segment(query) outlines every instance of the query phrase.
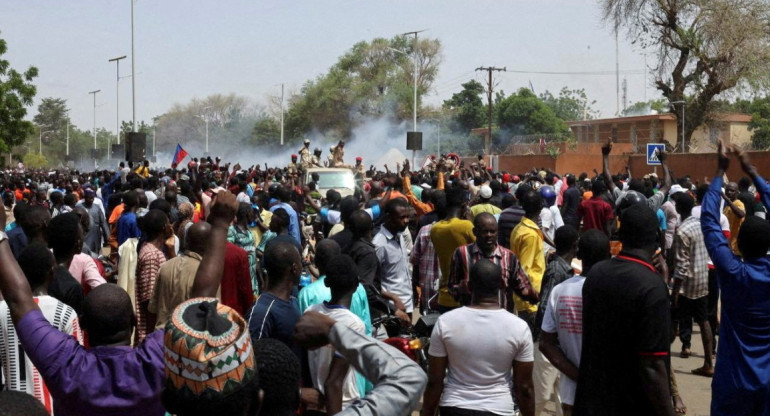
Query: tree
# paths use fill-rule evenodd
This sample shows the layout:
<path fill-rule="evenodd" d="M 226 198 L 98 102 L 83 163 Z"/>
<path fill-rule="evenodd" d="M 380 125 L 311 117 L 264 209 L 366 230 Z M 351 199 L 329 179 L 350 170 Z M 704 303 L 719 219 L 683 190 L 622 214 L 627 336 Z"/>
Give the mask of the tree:
<path fill-rule="evenodd" d="M 770 18 L 770 3 L 761 0 L 601 0 L 605 21 L 611 23 L 615 32 L 626 26 L 628 36 L 643 47 L 651 46 L 658 49 L 655 86 L 670 103 L 686 100 L 686 104 L 672 104 L 668 107 L 681 124 L 681 105 L 685 105 L 686 130 L 684 140 L 685 149 L 689 148 L 690 137 L 695 129 L 711 119 L 714 98 L 728 92 L 737 85 L 744 84 L 754 87 L 766 87 L 770 82 L 768 67 L 770 60 L 770 45 L 767 41 L 767 23 Z"/>
<path fill-rule="evenodd" d="M 23 158 L 23 162 L 26 168 L 33 169 L 48 167 L 50 166 L 48 159 L 44 155 L 37 153 L 27 153 Z"/>
<path fill-rule="evenodd" d="M 274 145 L 280 142 L 280 123 L 272 117 L 266 114 L 262 114 L 255 124 L 253 130 L 253 143 L 260 145 Z"/>
<path fill-rule="evenodd" d="M 156 150 L 160 153 L 174 151 L 178 142 L 189 152 L 197 156 L 205 150 L 206 120 L 208 120 L 210 150 L 222 156 L 229 154 L 237 154 L 244 146 L 252 143 L 252 131 L 260 113 L 259 108 L 246 98 L 232 94 L 228 95 L 216 94 L 200 99 L 194 99 L 185 104 L 176 104 L 165 113 L 153 119 L 156 137 Z M 152 127 L 145 124 L 147 131 L 152 132 Z"/>
<path fill-rule="evenodd" d="M 565 122 L 556 116 L 553 110 L 542 101 L 530 90 L 522 87 L 517 93 L 511 95 L 500 102 L 496 107 L 496 118 L 499 128 L 511 135 L 531 135 L 535 134 L 564 135 L 568 134 L 569 130 Z"/>
<path fill-rule="evenodd" d="M 44 144 L 48 144 L 54 142 L 65 139 L 67 126 L 69 122 L 68 111 L 66 100 L 62 98 L 47 97 L 42 99 L 38 107 L 38 113 L 33 118 L 34 123 L 41 129 L 52 132 L 43 136 L 42 140 Z"/>
<path fill-rule="evenodd" d="M 660 113 L 668 112 L 668 102 L 664 99 L 655 99 L 644 102 L 638 102 L 634 103 L 627 107 L 622 113 L 623 116 L 648 115 L 653 111 Z"/>
<path fill-rule="evenodd" d="M 570 121 L 588 119 L 593 119 L 598 115 L 598 111 L 591 108 L 597 102 L 594 100 L 589 102 L 584 89 L 570 89 L 566 86 L 561 89 L 558 96 L 554 96 L 550 91 L 546 91 L 539 96 L 540 100 L 544 102 L 547 106 L 551 108 L 557 117 L 565 121 Z"/>
<path fill-rule="evenodd" d="M 133 128 L 133 121 L 122 121 L 120 126 L 121 138 L 126 138 L 128 133 L 132 132 Z M 150 136 L 152 133 L 152 126 L 145 123 L 146 122 L 142 120 L 137 123 L 138 131 L 136 132 L 144 133 Z"/>
<path fill-rule="evenodd" d="M 24 119 L 27 113 L 26 107 L 31 106 L 36 92 L 36 88 L 31 81 L 38 75 L 38 69 L 32 65 L 23 74 L 10 67 L 10 62 L 1 58 L 7 51 L 7 42 L 0 38 L 0 146 L 2 151 L 8 151 L 10 147 L 22 143 L 28 136 L 34 132 L 34 125 L 29 121 Z"/>
<path fill-rule="evenodd" d="M 438 40 L 421 38 L 416 42 L 401 35 L 392 39 L 377 38 L 369 42 L 358 42 L 332 66 L 327 73 L 305 83 L 299 93 L 289 98 L 289 109 L 285 119 L 287 142 L 299 141 L 302 137 L 315 131 L 333 140 L 348 138 L 355 127 L 368 119 L 387 117 L 397 122 L 412 119 L 414 80 L 414 56 L 417 55 L 417 77 L 418 113 L 421 97 L 429 91 L 436 77 L 441 59 L 441 45 Z"/>
<path fill-rule="evenodd" d="M 443 109 L 451 113 L 450 131 L 459 133 L 468 134 L 470 130 L 484 125 L 486 112 L 481 96 L 485 91 L 484 86 L 477 81 L 472 80 L 463 84 L 460 92 L 453 94 L 449 100 L 445 100 L 443 104 Z"/>

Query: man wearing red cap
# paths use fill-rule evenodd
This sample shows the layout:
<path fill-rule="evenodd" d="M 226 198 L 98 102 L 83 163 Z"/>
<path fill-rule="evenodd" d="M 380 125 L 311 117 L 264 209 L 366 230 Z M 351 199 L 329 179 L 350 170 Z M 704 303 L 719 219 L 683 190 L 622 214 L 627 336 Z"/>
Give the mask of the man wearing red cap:
<path fill-rule="evenodd" d="M 293 174 L 298 172 L 297 159 L 298 158 L 297 154 L 292 154 L 291 157 L 291 163 L 287 165 L 287 170 L 289 174 Z"/>
<path fill-rule="evenodd" d="M 355 160 L 355 164 L 354 169 L 355 173 L 360 174 L 363 176 L 365 175 L 365 168 L 362 162 L 362 157 L 358 156 Z"/>

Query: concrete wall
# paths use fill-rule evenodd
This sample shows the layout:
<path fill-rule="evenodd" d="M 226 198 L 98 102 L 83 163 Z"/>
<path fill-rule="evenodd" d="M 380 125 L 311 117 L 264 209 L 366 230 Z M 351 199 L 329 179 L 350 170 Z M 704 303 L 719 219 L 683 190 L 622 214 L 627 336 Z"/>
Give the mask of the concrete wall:
<path fill-rule="evenodd" d="M 535 168 L 539 169 L 544 168 L 550 169 L 560 174 L 570 173 L 577 174 L 585 172 L 593 176 L 593 168 L 600 172 L 602 168 L 602 157 L 599 145 L 597 148 L 590 151 L 579 152 L 564 154 L 555 159 L 547 155 L 502 155 L 498 156 L 499 170 L 515 173 L 522 173 Z M 690 175 L 694 182 L 703 182 L 704 177 L 712 178 L 716 170 L 717 157 L 715 153 L 693 153 L 689 154 L 669 154 L 668 164 L 675 177 Z M 631 168 L 633 176 L 639 177 L 652 172 L 662 175 L 662 169 L 647 165 L 645 154 L 617 154 L 613 146 L 613 152 L 610 156 L 610 172 L 614 174 L 624 172 L 627 165 Z M 763 177 L 770 179 L 770 151 L 748 152 L 753 162 Z M 728 175 L 731 180 L 736 180 L 744 175 L 737 160 L 732 160 Z M 467 158 L 465 162 L 468 166 L 476 158 Z"/>

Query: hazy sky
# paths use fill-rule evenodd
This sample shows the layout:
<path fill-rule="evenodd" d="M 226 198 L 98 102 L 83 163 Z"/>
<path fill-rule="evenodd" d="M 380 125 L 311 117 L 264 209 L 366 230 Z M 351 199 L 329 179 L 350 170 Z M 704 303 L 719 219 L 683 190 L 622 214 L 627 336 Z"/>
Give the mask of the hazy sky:
<path fill-rule="evenodd" d="M 421 35 L 440 39 L 443 45 L 443 64 L 427 103 L 438 104 L 460 89 L 460 84 L 472 78 L 484 81 L 485 74 L 473 72 L 479 66 L 507 67 L 508 71 L 563 72 L 606 72 L 606 75 L 507 73 L 495 73 L 498 88 L 510 93 L 531 83 L 538 94 L 547 89 L 556 92 L 564 86 L 585 89 L 604 118 L 614 115 L 616 107 L 614 34 L 602 23 L 598 2 L 586 0 L 550 0 L 330 1 L 274 1 L 232 0 L 220 1 L 136 0 L 135 8 L 137 120 L 147 120 L 166 111 L 171 105 L 217 93 L 235 93 L 263 103 L 268 95 L 279 95 L 281 82 L 290 90 L 323 73 L 356 42 L 381 37 L 388 38 L 407 31 L 429 29 Z M 116 67 L 107 59 L 128 54 L 121 64 L 121 76 L 131 75 L 130 0 L 90 0 L 68 1 L 40 0 L 5 0 L 0 8 L 0 36 L 8 42 L 9 52 L 4 56 L 17 71 L 34 64 L 40 71 L 35 108 L 43 96 L 67 98 L 74 124 L 86 130 L 93 125 L 93 101 L 88 91 L 102 89 L 97 98 L 97 125 L 115 131 L 116 105 Z M 628 78 L 628 104 L 645 98 L 644 59 L 641 51 L 621 36 L 620 45 L 621 79 Z M 131 79 L 125 78 L 120 81 L 120 115 L 122 120 L 131 120 Z M 653 88 L 647 86 L 647 99 L 658 95 Z M 37 109 L 30 108 L 30 119 Z"/>

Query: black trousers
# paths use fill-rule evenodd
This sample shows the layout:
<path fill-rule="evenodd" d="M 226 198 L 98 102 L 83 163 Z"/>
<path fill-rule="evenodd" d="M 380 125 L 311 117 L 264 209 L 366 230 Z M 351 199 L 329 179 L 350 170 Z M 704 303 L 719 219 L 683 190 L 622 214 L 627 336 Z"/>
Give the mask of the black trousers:
<path fill-rule="evenodd" d="M 439 408 L 439 412 L 440 416 L 498 416 L 500 415 L 491 412 L 476 410 L 466 409 L 454 407 L 449 407 L 443 406 Z"/>

